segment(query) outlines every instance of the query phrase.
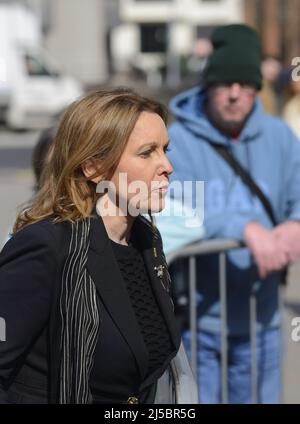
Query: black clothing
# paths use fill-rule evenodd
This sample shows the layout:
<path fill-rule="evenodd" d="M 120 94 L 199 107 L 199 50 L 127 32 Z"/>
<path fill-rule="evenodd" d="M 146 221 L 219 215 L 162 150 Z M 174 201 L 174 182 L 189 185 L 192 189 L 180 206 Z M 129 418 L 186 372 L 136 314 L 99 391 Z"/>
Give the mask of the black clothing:
<path fill-rule="evenodd" d="M 150 375 L 154 370 L 159 368 L 163 364 L 164 360 L 172 351 L 172 346 L 170 336 L 163 318 L 156 302 L 154 296 L 142 256 L 138 249 L 134 246 L 124 246 L 113 243 L 113 247 L 119 266 L 122 275 L 136 316 L 144 338 L 149 354 L 149 367 L 148 374 Z"/>
<path fill-rule="evenodd" d="M 0 316 L 6 320 L 7 341 L 0 343 L 0 403 L 57 403 L 60 359 L 60 313 L 59 304 L 60 282 L 63 267 L 66 256 L 70 231 L 70 223 L 55 223 L 48 219 L 27 226 L 15 235 L 5 246 L 0 255 Z M 128 397 L 135 396 L 142 402 L 153 398 L 153 387 L 179 349 L 180 339 L 169 294 L 165 289 L 167 283 L 158 277 L 154 268 L 162 263 L 163 257 L 160 236 L 153 241 L 153 235 L 145 219 L 138 217 L 133 227 L 133 232 L 139 240 L 140 249 L 154 296 L 170 337 L 170 350 L 166 354 L 162 363 L 158 363 L 156 368 L 149 369 L 149 354 L 137 319 L 102 220 L 97 216 L 92 219 L 87 269 L 96 286 L 100 317 L 100 329 L 99 340 L 94 359 L 95 366 L 90 381 L 91 388 L 95 402 L 118 403 L 127 401 Z M 103 363 L 101 377 L 101 393 L 97 393 L 98 377 L 93 381 L 94 372 L 98 363 Z"/>

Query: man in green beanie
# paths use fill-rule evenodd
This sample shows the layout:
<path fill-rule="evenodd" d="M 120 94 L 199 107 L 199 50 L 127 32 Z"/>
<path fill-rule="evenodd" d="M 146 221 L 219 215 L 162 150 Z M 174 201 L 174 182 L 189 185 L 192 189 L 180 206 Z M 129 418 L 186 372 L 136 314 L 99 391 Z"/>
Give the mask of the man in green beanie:
<path fill-rule="evenodd" d="M 261 63 L 261 50 L 259 37 L 255 31 L 244 25 L 228 25 L 230 26 L 220 27 L 213 33 L 212 42 L 214 49 L 213 53 L 208 60 L 207 65 L 203 73 L 203 81 L 206 86 L 218 84 L 239 82 L 240 83 L 250 84 L 259 90 L 262 84 Z"/>
<path fill-rule="evenodd" d="M 228 392 L 223 391 L 223 400 L 232 403 L 276 403 L 280 401 L 281 389 L 280 379 L 281 361 L 280 317 L 278 291 L 283 268 L 300 259 L 300 143 L 288 127 L 280 119 L 265 115 L 257 95 L 262 83 L 260 42 L 257 33 L 246 25 L 235 24 L 217 28 L 212 36 L 213 50 L 202 76 L 203 84 L 172 99 L 170 106 L 175 119 L 169 130 L 171 149 L 169 156 L 174 168 L 170 181 L 205 181 L 204 223 L 206 237 L 210 239 L 235 239 L 245 244 L 245 248 L 226 252 L 228 369 L 226 380 Z M 219 295 L 219 263 L 217 254 L 197 258 L 198 368 L 198 382 L 201 403 L 218 403 L 222 401 L 221 366 L 221 311 Z M 250 294 L 255 293 L 257 304 L 255 330 L 256 338 L 257 382 L 251 379 L 250 306 Z M 192 205 L 196 205 L 197 192 L 184 193 L 184 199 L 190 199 Z M 190 341 L 190 330 L 185 330 L 182 336 L 188 349 Z M 239 165 L 247 176 L 241 174 Z"/>

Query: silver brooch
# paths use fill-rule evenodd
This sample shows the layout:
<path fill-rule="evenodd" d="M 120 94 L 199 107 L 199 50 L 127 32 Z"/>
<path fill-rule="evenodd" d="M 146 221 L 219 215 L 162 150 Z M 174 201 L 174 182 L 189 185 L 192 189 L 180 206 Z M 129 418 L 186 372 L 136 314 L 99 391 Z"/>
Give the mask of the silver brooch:
<path fill-rule="evenodd" d="M 165 267 L 163 265 L 160 265 L 156 267 L 155 265 L 154 270 L 156 271 L 157 275 L 157 277 L 161 278 L 161 279 L 163 278 L 164 270 Z"/>

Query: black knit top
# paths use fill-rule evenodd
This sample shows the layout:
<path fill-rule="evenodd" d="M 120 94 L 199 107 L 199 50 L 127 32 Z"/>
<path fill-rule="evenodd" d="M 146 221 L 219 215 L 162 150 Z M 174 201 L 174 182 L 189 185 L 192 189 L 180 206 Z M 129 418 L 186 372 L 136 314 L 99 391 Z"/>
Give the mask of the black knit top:
<path fill-rule="evenodd" d="M 163 317 L 156 302 L 142 256 L 138 249 L 133 245 L 126 246 L 118 244 L 112 241 L 113 249 L 133 307 L 146 346 L 149 354 L 149 363 L 147 376 L 160 367 L 173 350 L 170 336 Z"/>

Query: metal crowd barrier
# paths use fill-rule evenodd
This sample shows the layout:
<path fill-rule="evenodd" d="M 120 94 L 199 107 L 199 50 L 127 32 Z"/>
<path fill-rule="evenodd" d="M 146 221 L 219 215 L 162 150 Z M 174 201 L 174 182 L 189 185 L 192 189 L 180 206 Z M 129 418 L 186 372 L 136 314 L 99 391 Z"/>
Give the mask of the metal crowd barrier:
<path fill-rule="evenodd" d="M 243 244 L 234 240 L 214 239 L 216 240 L 200 241 L 199 243 L 187 246 L 170 253 L 166 258 L 169 266 L 179 259 L 188 259 L 189 265 L 189 315 L 191 335 L 191 367 L 196 378 L 197 376 L 197 315 L 196 292 L 196 257 L 202 255 L 219 254 L 219 291 L 220 295 L 221 333 L 221 393 L 222 403 L 227 404 L 228 400 L 228 344 L 227 337 L 228 333 L 227 320 L 226 275 L 226 252 L 233 249 L 243 248 Z M 250 333 L 251 355 L 251 385 L 252 403 L 258 403 L 258 379 L 257 366 L 256 343 L 256 331 L 257 307 L 255 287 L 254 286 L 250 297 Z M 282 304 L 281 287 L 279 287 L 279 306 L 282 310 Z"/>

